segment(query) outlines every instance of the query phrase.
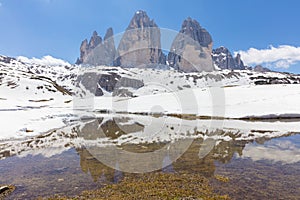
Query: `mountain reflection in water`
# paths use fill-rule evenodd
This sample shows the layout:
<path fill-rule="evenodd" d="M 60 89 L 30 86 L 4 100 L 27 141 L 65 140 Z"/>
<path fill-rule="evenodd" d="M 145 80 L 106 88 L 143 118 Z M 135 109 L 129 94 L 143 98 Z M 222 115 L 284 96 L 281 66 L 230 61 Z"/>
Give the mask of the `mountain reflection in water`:
<path fill-rule="evenodd" d="M 1 177 L 0 184 L 14 184 L 18 188 L 9 198 L 14 199 L 53 195 L 54 193 L 72 195 L 77 194 L 83 190 L 97 188 L 106 183 L 117 183 L 130 174 L 128 168 L 139 171 L 154 169 L 158 172 L 184 174 L 188 175 L 199 174 L 213 180 L 217 173 L 230 178 L 227 184 L 211 181 L 218 191 L 227 193 L 236 198 L 239 198 L 239 192 L 244 191 L 242 188 L 247 186 L 247 194 L 253 192 L 253 196 L 258 187 L 263 190 L 263 185 L 271 179 L 267 174 L 273 174 L 284 166 L 284 174 L 277 174 L 278 180 L 284 180 L 291 183 L 286 187 L 278 182 L 273 183 L 272 195 L 286 195 L 291 192 L 295 195 L 299 194 L 296 189 L 300 185 L 299 180 L 291 177 L 300 176 L 299 161 L 299 136 L 297 132 L 297 121 L 285 122 L 259 122 L 226 120 L 222 122 L 222 129 L 210 120 L 185 120 L 169 117 L 133 116 L 104 116 L 72 124 L 64 129 L 54 131 L 38 137 L 14 141 L 4 141 L 0 143 L 0 169 Z M 263 182 L 257 182 L 262 176 L 257 173 L 258 167 L 261 174 L 265 174 Z M 278 155 L 276 159 L 270 156 L 274 152 Z M 266 197 L 273 197 L 267 195 L 269 188 L 265 192 Z M 285 158 L 291 154 L 293 158 Z M 129 156 L 134 155 L 135 159 Z"/>

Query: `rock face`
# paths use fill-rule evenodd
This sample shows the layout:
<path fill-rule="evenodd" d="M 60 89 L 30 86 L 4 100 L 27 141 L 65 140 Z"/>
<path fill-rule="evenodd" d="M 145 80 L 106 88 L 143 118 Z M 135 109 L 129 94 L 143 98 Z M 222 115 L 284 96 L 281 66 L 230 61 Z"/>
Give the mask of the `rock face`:
<path fill-rule="evenodd" d="M 234 59 L 232 55 L 228 49 L 223 46 L 213 50 L 212 53 L 212 58 L 214 62 L 214 63 L 218 68 L 223 69 L 234 69 L 235 67 L 235 63 Z"/>
<path fill-rule="evenodd" d="M 200 25 L 197 21 L 190 18 L 187 18 L 183 23 L 181 29 L 179 33 L 175 38 L 171 46 L 170 52 L 168 56 L 168 62 L 170 66 L 181 71 L 187 72 L 208 71 L 213 71 L 214 69 L 212 60 L 211 56 L 212 50 L 212 43 L 213 45 L 212 39 L 209 33 L 203 28 Z"/>
<path fill-rule="evenodd" d="M 187 72 L 212 71 L 216 68 L 225 69 L 237 69 L 242 70 L 247 68 L 241 59 L 240 53 L 234 58 L 227 48 L 222 47 L 212 50 L 213 41 L 211 36 L 207 30 L 200 26 L 198 22 L 190 17 L 183 21 L 181 29 L 172 43 L 170 51 L 167 58 L 162 51 L 161 46 L 161 33 L 156 23 L 150 19 L 145 11 L 137 11 L 134 15 L 121 39 L 117 49 L 115 48 L 114 35 L 112 28 L 108 29 L 103 40 L 95 30 L 89 41 L 86 38 L 82 43 L 80 49 L 80 57 L 75 64 L 97 65 L 118 66 L 128 68 L 132 67 L 139 68 L 150 68 L 169 69 L 170 66 L 180 71 Z"/>
<path fill-rule="evenodd" d="M 234 58 L 233 57 L 229 50 L 225 47 L 222 46 L 218 48 L 213 50 L 212 53 L 212 58 L 214 63 L 218 68 L 223 69 L 238 69 L 242 70 L 246 68 L 245 67 L 241 58 L 240 54 L 236 54 L 238 55 Z"/>
<path fill-rule="evenodd" d="M 246 69 L 246 67 L 241 59 L 241 55 L 238 53 L 234 60 L 235 60 L 235 65 L 236 69 L 242 69 L 242 70 Z"/>
<path fill-rule="evenodd" d="M 106 90 L 106 92 L 112 92 L 113 97 L 114 96 L 132 96 L 132 92 L 131 92 L 127 89 L 138 89 L 144 86 L 144 83 L 141 81 L 136 79 L 132 79 L 127 77 L 123 77 L 119 74 L 116 73 L 100 74 L 93 72 L 89 72 L 78 76 L 76 82 L 77 82 L 77 86 L 78 88 L 80 83 L 82 85 L 88 91 L 96 96 L 102 96 Z"/>
<path fill-rule="evenodd" d="M 127 67 L 131 67 L 144 68 L 150 66 L 154 64 L 165 64 L 165 57 L 161 49 L 160 34 L 160 30 L 154 21 L 150 19 L 147 15 L 145 11 L 137 11 L 132 19 L 123 36 L 119 44 L 117 52 L 118 54 L 115 64 L 118 66 Z"/>
<path fill-rule="evenodd" d="M 89 53 L 98 45 L 102 43 L 102 39 L 98 34 L 95 30 L 89 42 L 88 41 L 86 38 L 81 44 L 80 49 L 80 58 L 78 58 L 76 64 L 79 64 L 84 63 L 85 60 Z"/>
<path fill-rule="evenodd" d="M 98 33 L 95 31 L 94 31 L 92 36 L 89 42 L 88 47 L 88 48 L 92 50 L 93 49 L 97 46 L 102 43 L 102 39 L 99 35 L 98 37 Z"/>
<path fill-rule="evenodd" d="M 102 43 L 102 38 L 98 35 L 96 31 L 94 31 L 93 35 L 88 43 L 87 39 L 82 42 L 80 49 L 80 57 L 75 64 L 101 65 L 113 65 L 116 53 L 115 45 L 113 36 L 113 32 L 112 28 L 109 28 L 106 33 L 104 39 Z"/>

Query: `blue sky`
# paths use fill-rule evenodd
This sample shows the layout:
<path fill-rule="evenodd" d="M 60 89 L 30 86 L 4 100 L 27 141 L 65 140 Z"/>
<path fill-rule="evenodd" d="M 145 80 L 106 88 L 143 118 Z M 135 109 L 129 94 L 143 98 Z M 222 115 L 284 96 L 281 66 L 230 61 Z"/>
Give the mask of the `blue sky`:
<path fill-rule="evenodd" d="M 262 64 L 271 68 L 277 67 L 277 70 L 295 72 L 300 73 L 300 28 L 299 24 L 300 18 L 300 1 L 296 0 L 275 1 L 249 0 L 187 0 L 183 1 L 169 0 L 111 0 L 107 1 L 93 0 L 0 0 L 0 54 L 11 56 L 41 57 L 47 55 L 63 59 L 73 63 L 79 55 L 79 48 L 82 40 L 90 37 L 95 29 L 102 37 L 108 27 L 113 27 L 115 34 L 124 31 L 135 12 L 140 9 L 147 11 L 148 15 L 161 27 L 179 31 L 183 20 L 189 16 L 197 20 L 205 28 L 209 31 L 213 38 L 215 48 L 222 45 L 230 49 L 232 53 L 239 51 L 249 64 Z M 255 58 L 258 54 L 259 60 Z"/>

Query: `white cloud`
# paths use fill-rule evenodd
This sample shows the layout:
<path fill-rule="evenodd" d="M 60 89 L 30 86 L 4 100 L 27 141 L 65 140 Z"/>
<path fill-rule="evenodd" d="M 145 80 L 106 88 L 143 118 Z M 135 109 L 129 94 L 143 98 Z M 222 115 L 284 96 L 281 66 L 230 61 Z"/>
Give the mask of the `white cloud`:
<path fill-rule="evenodd" d="M 69 65 L 71 64 L 63 60 L 55 58 L 49 55 L 42 57 L 41 59 L 37 58 L 29 58 L 22 56 L 17 57 L 17 60 L 21 61 L 25 63 L 36 64 L 40 65 L 57 66 L 62 66 Z"/>
<path fill-rule="evenodd" d="M 300 47 L 291 46 L 287 45 L 282 45 L 278 47 L 276 47 L 270 46 L 269 48 L 265 49 L 260 49 L 250 48 L 249 50 L 245 51 L 240 51 L 234 52 L 235 56 L 237 53 L 241 54 L 242 59 L 246 65 L 261 65 L 259 64 L 265 65 L 268 67 L 283 68 L 287 69 L 288 68 L 292 65 L 298 62 L 300 62 Z"/>

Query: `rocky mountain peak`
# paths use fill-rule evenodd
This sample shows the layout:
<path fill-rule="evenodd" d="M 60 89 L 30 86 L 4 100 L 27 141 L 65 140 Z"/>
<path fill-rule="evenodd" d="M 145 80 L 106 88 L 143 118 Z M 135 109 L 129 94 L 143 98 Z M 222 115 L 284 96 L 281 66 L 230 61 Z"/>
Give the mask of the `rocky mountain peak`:
<path fill-rule="evenodd" d="M 92 49 L 93 49 L 97 46 L 102 43 L 102 39 L 99 35 L 98 37 L 98 33 L 95 31 L 94 30 L 92 37 L 90 39 L 89 44 L 89 48 Z"/>
<path fill-rule="evenodd" d="M 225 48 L 227 47 L 221 46 L 216 49 L 213 50 L 216 52 L 229 53 L 230 53 L 229 49 Z"/>
<path fill-rule="evenodd" d="M 223 69 L 234 69 L 235 67 L 235 62 L 233 57 L 231 53 L 226 47 L 222 46 L 216 49 L 213 49 L 212 54 L 212 58 L 214 62 L 214 63 L 218 68 Z"/>
<path fill-rule="evenodd" d="M 210 34 L 205 30 L 207 29 L 202 28 L 198 22 L 190 17 L 189 17 L 183 21 L 180 33 L 182 33 L 189 36 L 190 37 L 194 40 L 200 43 L 201 46 L 208 47 L 211 43 L 212 45 L 212 38 Z"/>
<path fill-rule="evenodd" d="M 80 49 L 80 58 L 77 59 L 76 64 L 82 64 L 103 65 L 112 65 L 115 57 L 116 52 L 115 47 L 112 28 L 108 28 L 107 30 L 103 41 L 96 31 L 94 31 L 89 42 L 86 38 L 82 43 Z"/>
<path fill-rule="evenodd" d="M 212 39 L 209 33 L 203 28 L 200 25 L 197 21 L 189 17 L 183 21 L 181 29 L 175 38 L 171 46 L 170 52 L 168 56 L 168 61 L 169 65 L 179 70 L 186 72 L 209 71 L 214 70 L 213 64 L 211 56 L 212 50 Z"/>
<path fill-rule="evenodd" d="M 213 50 L 212 53 L 212 58 L 214 63 L 218 68 L 223 69 L 241 69 L 239 70 L 245 69 L 245 67 L 243 61 L 241 60 L 241 56 L 239 53 L 234 59 L 231 53 L 226 47 L 222 46 L 218 48 Z"/>
<path fill-rule="evenodd" d="M 161 33 L 159 28 L 155 22 L 148 16 L 146 12 L 142 10 L 138 10 L 133 16 L 128 26 L 121 39 L 117 49 L 115 48 L 113 28 L 108 28 L 103 40 L 95 30 L 89 40 L 85 39 L 82 43 L 80 49 L 80 57 L 77 61 L 76 64 L 101 65 L 110 65 L 126 67 L 136 67 L 140 68 L 151 67 L 161 67 L 167 63 L 170 66 L 181 71 L 187 72 L 202 71 L 210 71 L 214 70 L 214 65 L 221 69 L 246 69 L 239 53 L 234 57 L 226 47 L 222 46 L 216 49 L 212 50 L 213 41 L 209 32 L 200 25 L 198 21 L 189 17 L 183 21 L 181 28 L 173 41 L 167 58 L 168 62 L 166 62 L 166 58 L 161 49 Z"/>
<path fill-rule="evenodd" d="M 139 10 L 134 14 L 134 15 L 129 24 L 127 30 L 141 28 L 154 27 L 158 27 L 154 21 L 150 19 L 145 11 Z"/>
<path fill-rule="evenodd" d="M 154 65 L 165 64 L 165 56 L 161 49 L 161 37 L 160 30 L 153 20 L 150 19 L 145 11 L 137 11 L 134 15 L 120 41 L 117 52 L 118 56 L 115 64 L 119 66 L 126 67 L 135 67 L 142 68 L 149 67 Z"/>
<path fill-rule="evenodd" d="M 241 59 L 241 55 L 238 53 L 235 58 L 234 60 L 235 62 L 235 69 L 245 69 L 245 67 L 243 61 Z"/>
<path fill-rule="evenodd" d="M 113 35 L 113 29 L 110 27 L 109 27 L 106 32 L 105 37 L 104 35 L 104 40 L 106 40 L 112 37 Z"/>
<path fill-rule="evenodd" d="M 271 72 L 271 70 L 267 68 L 262 66 L 263 65 L 258 65 L 256 66 L 255 66 L 253 70 L 257 72 Z"/>

